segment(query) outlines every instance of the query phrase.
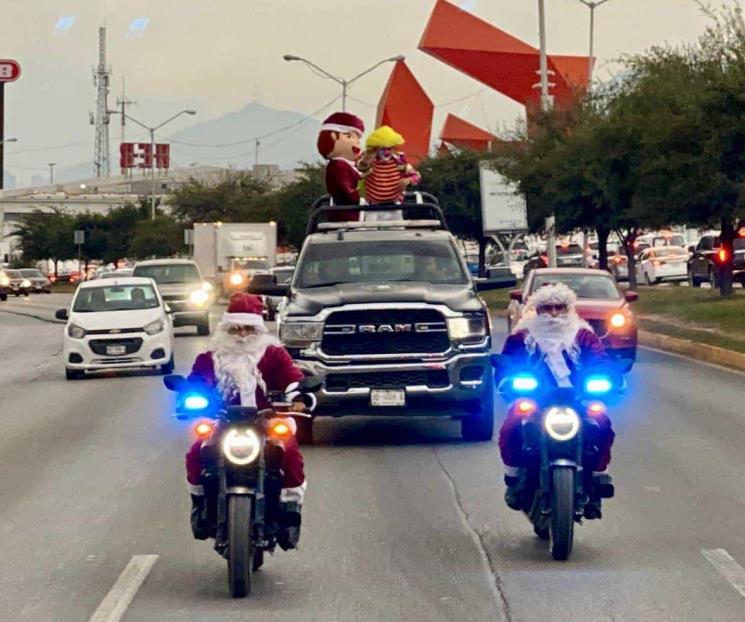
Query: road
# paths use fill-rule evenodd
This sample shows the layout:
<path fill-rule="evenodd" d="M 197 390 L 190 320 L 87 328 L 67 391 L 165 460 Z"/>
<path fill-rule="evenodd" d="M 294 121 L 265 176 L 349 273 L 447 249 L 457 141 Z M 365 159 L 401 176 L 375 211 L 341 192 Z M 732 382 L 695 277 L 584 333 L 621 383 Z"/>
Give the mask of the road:
<path fill-rule="evenodd" d="M 605 519 L 578 527 L 573 558 L 567 563 L 551 562 L 545 545 L 535 539 L 525 518 L 505 507 L 497 443 L 467 444 L 459 440 L 457 426 L 452 422 L 391 420 L 319 420 L 316 445 L 305 450 L 309 483 L 301 550 L 274 556 L 256 576 L 253 597 L 239 602 L 228 597 L 225 565 L 208 543 L 191 540 L 182 464 L 189 431 L 169 416 L 171 400 L 157 375 L 133 374 L 65 382 L 62 372 L 60 325 L 2 312 L 16 307 L 0 305 L 0 450 L 4 465 L 0 488 L 0 621 L 77 622 L 90 620 L 134 556 L 152 555 L 155 562 L 121 618 L 124 622 L 197 621 L 381 621 L 416 620 L 689 621 L 745 619 L 745 597 L 734 587 L 745 573 L 745 487 L 743 375 L 645 350 L 631 375 L 628 399 L 612 413 L 618 435 L 613 465 L 618 497 L 604 504 Z M 180 328 L 176 352 L 177 371 L 183 372 L 209 341 Z M 36 300 L 34 304 L 53 307 L 57 300 Z"/>

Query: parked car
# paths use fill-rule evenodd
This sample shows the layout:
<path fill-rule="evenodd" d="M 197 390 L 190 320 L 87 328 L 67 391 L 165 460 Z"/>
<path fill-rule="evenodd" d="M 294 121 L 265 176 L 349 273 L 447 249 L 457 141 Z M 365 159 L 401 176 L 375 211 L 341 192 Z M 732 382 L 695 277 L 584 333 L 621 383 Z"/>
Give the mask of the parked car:
<path fill-rule="evenodd" d="M 10 290 L 10 278 L 4 271 L 0 271 L 0 301 L 6 301 Z"/>
<path fill-rule="evenodd" d="M 556 244 L 557 264 L 557 268 L 570 268 L 585 267 L 586 261 L 584 253 L 581 247 L 575 243 L 566 243 L 562 244 Z M 531 270 L 548 267 L 548 256 L 546 250 L 536 252 L 528 259 L 523 267 L 523 278 L 527 278 Z"/>
<path fill-rule="evenodd" d="M 511 299 L 508 309 L 508 326 L 510 330 L 517 324 L 525 309 L 525 302 L 536 289 L 546 284 L 561 282 L 571 288 L 578 297 L 576 308 L 579 315 L 588 322 L 603 343 L 609 355 L 619 362 L 621 371 L 626 372 L 632 368 L 636 357 L 638 325 L 629 303 L 638 299 L 637 292 L 623 292 L 611 275 L 604 271 L 589 269 L 534 269 L 528 276 L 521 289 L 512 291 L 510 295 Z"/>
<path fill-rule="evenodd" d="M 11 293 L 18 297 L 22 295 L 24 296 L 28 296 L 31 290 L 31 283 L 27 278 L 23 276 L 19 270 L 5 270 L 5 274 L 10 279 L 9 288 Z"/>
<path fill-rule="evenodd" d="M 63 350 L 66 378 L 70 380 L 82 378 L 86 372 L 116 369 L 145 368 L 159 368 L 163 375 L 174 373 L 174 343 L 173 326 L 162 297 L 152 278 L 130 278 L 108 281 L 97 280 L 82 283 L 75 293 L 70 310 L 61 309 L 56 312 L 57 319 L 67 320 L 64 335 Z"/>
<path fill-rule="evenodd" d="M 48 277 L 43 274 L 40 270 L 34 269 L 20 269 L 19 271 L 24 278 L 30 281 L 31 285 L 31 291 L 38 293 L 44 293 L 51 294 L 52 283 Z"/>
<path fill-rule="evenodd" d="M 664 281 L 683 281 L 687 279 L 687 272 L 688 252 L 685 248 L 677 246 L 650 247 L 640 254 L 636 267 L 638 280 L 644 280 L 649 286 Z"/>
<path fill-rule="evenodd" d="M 279 310 L 280 305 L 285 298 L 282 296 L 264 296 L 267 321 L 274 321 Z M 278 266 L 272 269 L 272 273 L 276 278 L 276 285 L 289 285 L 295 270 L 295 266 Z"/>
<path fill-rule="evenodd" d="M 162 259 L 142 261 L 136 264 L 133 273 L 133 277 L 146 277 L 154 280 L 163 298 L 173 312 L 173 327 L 196 326 L 198 334 L 205 336 L 210 334 L 209 313 L 215 298 L 212 285 L 204 280 L 198 266 L 194 261 L 186 259 Z"/>
<path fill-rule="evenodd" d="M 687 264 L 687 277 L 691 287 L 700 287 L 703 282 L 708 282 L 714 287 L 719 287 L 719 273 L 721 261 L 719 255 L 721 244 L 718 233 L 708 233 L 701 237 L 697 245 L 689 247 L 690 254 Z M 737 237 L 733 243 L 734 256 L 733 261 L 733 280 L 745 287 L 745 238 Z"/>

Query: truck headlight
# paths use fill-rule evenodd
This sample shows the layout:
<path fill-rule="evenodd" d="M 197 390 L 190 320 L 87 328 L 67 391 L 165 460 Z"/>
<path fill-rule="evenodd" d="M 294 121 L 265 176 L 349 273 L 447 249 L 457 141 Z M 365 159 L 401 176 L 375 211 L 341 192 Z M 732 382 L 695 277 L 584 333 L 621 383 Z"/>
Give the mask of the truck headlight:
<path fill-rule="evenodd" d="M 67 330 L 68 336 L 77 339 L 81 339 L 86 336 L 86 331 L 81 327 L 74 324 L 70 324 Z"/>
<path fill-rule="evenodd" d="M 280 325 L 280 339 L 286 346 L 295 347 L 307 347 L 313 342 L 321 341 L 323 334 L 323 323 L 319 322 L 285 322 Z"/>
<path fill-rule="evenodd" d="M 561 442 L 570 440 L 576 436 L 580 427 L 580 420 L 576 411 L 568 407 L 552 407 L 547 412 L 544 419 L 544 427 L 549 436 L 555 440 Z"/>
<path fill-rule="evenodd" d="M 144 331 L 149 335 L 155 335 L 163 331 L 164 327 L 164 322 L 160 319 L 158 319 L 148 324 L 144 327 Z"/>
<path fill-rule="evenodd" d="M 190 302 L 195 305 L 200 307 L 205 305 L 209 299 L 209 293 L 203 289 L 199 289 L 192 292 L 190 296 Z"/>
<path fill-rule="evenodd" d="M 449 318 L 447 322 L 449 336 L 451 340 L 467 343 L 477 343 L 483 340 L 486 335 L 486 317 L 480 316 L 463 317 Z"/>
<path fill-rule="evenodd" d="M 234 286 L 239 286 L 243 283 L 244 279 L 243 275 L 239 273 L 232 273 L 229 279 L 230 284 Z"/>
<path fill-rule="evenodd" d="M 237 465 L 247 465 L 256 460 L 260 452 L 260 441 L 255 431 L 249 428 L 244 429 L 233 429 L 228 432 L 223 439 L 222 444 L 223 453 L 230 462 Z"/>
<path fill-rule="evenodd" d="M 21 282 L 21 287 L 25 289 L 29 288 L 31 287 L 31 283 L 29 280 L 25 279 Z"/>
<path fill-rule="evenodd" d="M 206 281 L 202 283 L 202 289 L 206 292 L 211 292 L 213 289 L 213 285 L 209 282 Z"/>

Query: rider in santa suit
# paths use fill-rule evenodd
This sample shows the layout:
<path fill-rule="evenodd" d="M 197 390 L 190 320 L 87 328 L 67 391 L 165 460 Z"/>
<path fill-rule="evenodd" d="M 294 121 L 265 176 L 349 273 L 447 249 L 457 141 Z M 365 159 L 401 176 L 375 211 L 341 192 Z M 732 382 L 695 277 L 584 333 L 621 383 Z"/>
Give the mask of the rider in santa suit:
<path fill-rule="evenodd" d="M 272 406 L 267 398 L 268 391 L 282 391 L 288 401 L 302 402 L 307 409 L 312 411 L 316 403 L 313 395 L 298 392 L 298 384 L 304 377 L 278 339 L 269 333 L 263 321 L 263 303 L 260 297 L 235 292 L 231 297 L 227 309 L 217 328 L 211 350 L 198 355 L 188 380 L 198 380 L 218 389 L 227 404 L 255 407 L 261 410 Z M 285 451 L 282 466 L 283 476 L 281 498 L 282 515 L 285 526 L 278 541 L 283 548 L 294 548 L 299 538 L 300 513 L 306 486 L 303 458 L 294 436 L 285 442 Z M 201 478 L 202 468 L 200 449 L 202 441 L 196 441 L 186 455 L 187 482 L 192 499 L 192 528 L 196 538 L 203 539 L 209 536 L 204 509 L 205 499 Z M 295 421 L 288 418 L 288 422 L 294 430 Z"/>

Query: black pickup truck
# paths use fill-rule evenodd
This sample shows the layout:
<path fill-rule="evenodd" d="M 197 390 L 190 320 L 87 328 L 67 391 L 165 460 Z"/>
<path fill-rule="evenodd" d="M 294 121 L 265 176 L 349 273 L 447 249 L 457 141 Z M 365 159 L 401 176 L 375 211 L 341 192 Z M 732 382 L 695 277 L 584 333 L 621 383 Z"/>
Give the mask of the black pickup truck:
<path fill-rule="evenodd" d="M 508 268 L 486 280 L 473 279 L 434 196 L 418 194 L 408 198 L 393 220 L 367 220 L 379 211 L 391 216 L 391 206 L 354 206 L 361 214 L 361 221 L 332 222 L 341 210 L 348 214 L 349 207 L 332 207 L 319 202 L 311 215 L 307 233 L 291 282 L 281 287 L 268 276 L 254 280 L 249 291 L 259 294 L 288 296 L 279 318 L 279 336 L 298 364 L 309 373 L 325 377 L 316 416 L 374 415 L 447 417 L 459 419 L 464 440 L 491 440 L 494 423 L 494 381 L 490 364 L 491 328 L 487 309 L 477 291 L 514 286 L 516 280 Z M 312 421 L 300 428 L 301 443 L 312 440 Z"/>

